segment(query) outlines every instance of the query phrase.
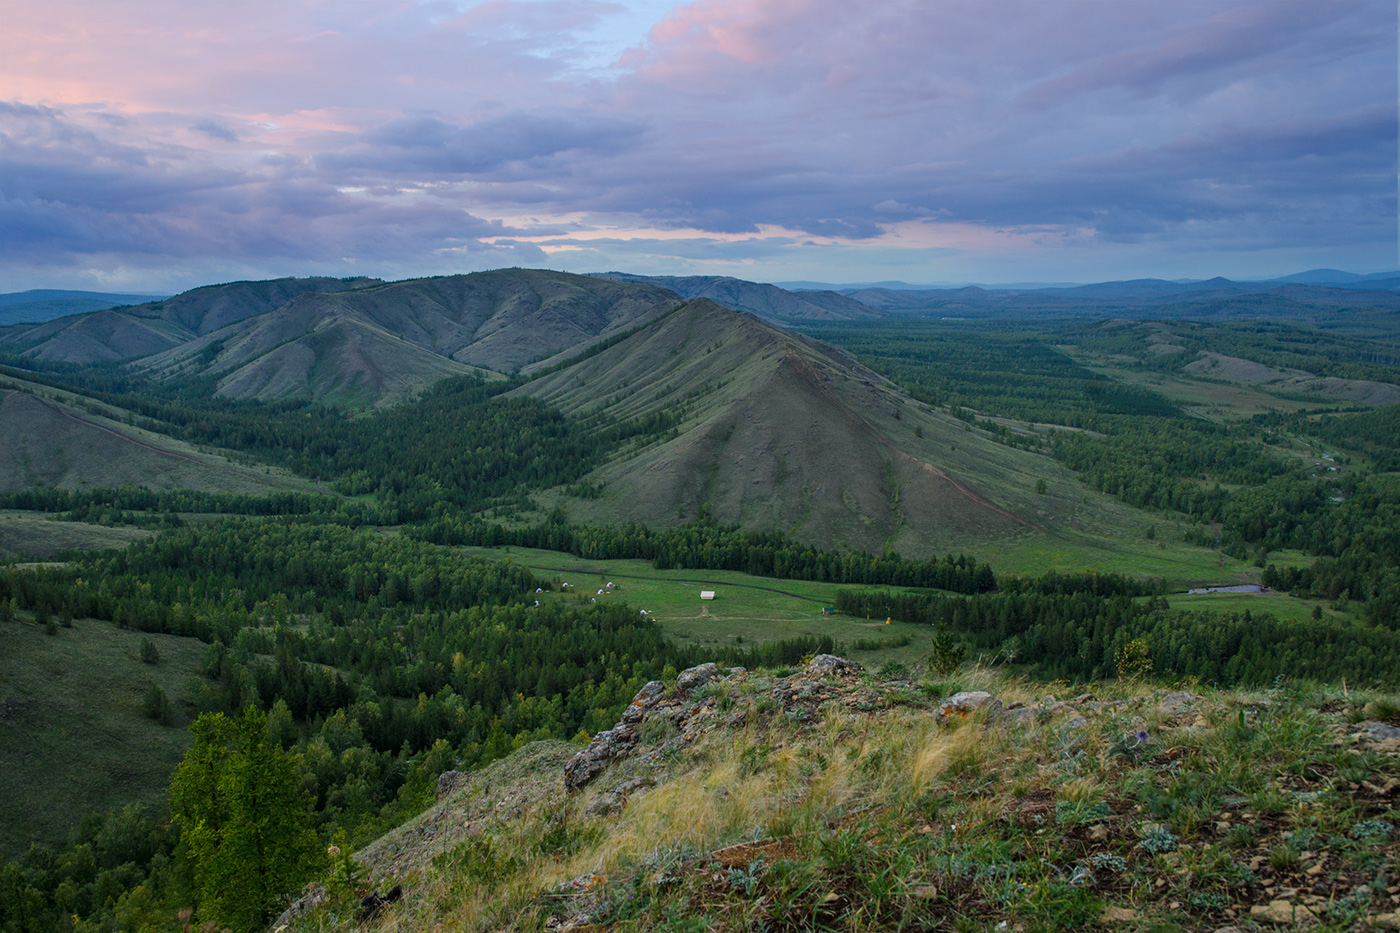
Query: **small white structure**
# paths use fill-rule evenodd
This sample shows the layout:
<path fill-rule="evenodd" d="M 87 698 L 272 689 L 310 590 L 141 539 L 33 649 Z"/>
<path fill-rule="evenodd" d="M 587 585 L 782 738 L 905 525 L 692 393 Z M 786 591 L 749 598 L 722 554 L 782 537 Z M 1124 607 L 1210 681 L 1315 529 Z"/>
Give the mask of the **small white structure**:
<path fill-rule="evenodd" d="M 713 600 L 715 597 L 715 591 L 702 590 L 699 597 L 703 600 Z"/>

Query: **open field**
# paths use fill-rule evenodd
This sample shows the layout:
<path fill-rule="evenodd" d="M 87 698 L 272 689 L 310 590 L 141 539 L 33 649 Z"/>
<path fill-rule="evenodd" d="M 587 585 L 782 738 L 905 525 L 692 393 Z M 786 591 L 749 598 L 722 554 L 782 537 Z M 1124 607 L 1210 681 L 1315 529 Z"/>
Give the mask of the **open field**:
<path fill-rule="evenodd" d="M 895 639 L 908 634 L 914 640 L 906 647 L 851 652 L 856 659 L 870 666 L 893 660 L 914 664 L 928 651 L 929 628 L 905 623 L 883 624 L 883 620 L 858 620 L 842 615 L 822 615 L 822 607 L 832 605 L 839 587 L 835 584 L 763 578 L 732 571 L 698 570 L 657 570 L 642 560 L 589 561 L 558 552 L 521 548 L 471 548 L 464 551 L 493 560 L 507 559 L 527 567 L 541 577 L 570 583 L 571 599 L 623 600 L 657 620 L 666 636 L 682 644 L 741 646 L 802 636 L 829 636 L 846 644 L 858 639 Z M 701 589 L 715 590 L 716 599 L 701 602 Z M 609 581 L 615 584 L 610 593 L 605 586 Z"/>
<path fill-rule="evenodd" d="M 0 623 L 0 855 L 15 856 L 33 842 L 60 843 L 85 814 L 135 803 L 144 807 L 161 805 L 170 774 L 184 753 L 190 739 L 179 701 L 187 679 L 198 674 L 206 646 L 194 639 L 122 630 L 107 622 L 83 619 L 51 636 L 20 612 L 18 622 Z M 143 695 L 152 681 L 164 688 L 174 711 L 174 726 L 163 726 L 143 716 Z M 147 636 L 157 647 L 161 662 L 150 666 L 139 659 L 139 645 Z"/>
<path fill-rule="evenodd" d="M 1268 592 L 1257 594 L 1173 594 L 1167 598 L 1171 609 L 1191 611 L 1230 612 L 1242 613 L 1247 610 L 1257 615 L 1268 613 L 1282 620 L 1311 624 L 1314 607 L 1321 606 L 1325 618 L 1334 619 L 1350 618 L 1352 614 L 1331 609 L 1328 601 L 1324 600 L 1295 598 L 1285 593 Z"/>
<path fill-rule="evenodd" d="M 0 559 L 23 557 L 46 560 L 70 550 L 103 550 L 109 548 L 124 548 L 132 542 L 151 535 L 151 530 L 127 527 L 111 527 L 78 522 L 57 521 L 49 514 L 15 510 L 0 510 Z"/>

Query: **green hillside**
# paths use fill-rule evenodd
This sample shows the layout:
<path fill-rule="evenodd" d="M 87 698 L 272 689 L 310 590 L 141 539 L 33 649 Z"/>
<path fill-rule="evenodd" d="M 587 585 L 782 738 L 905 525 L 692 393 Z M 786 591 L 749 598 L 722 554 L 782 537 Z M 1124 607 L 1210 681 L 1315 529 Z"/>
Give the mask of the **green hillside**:
<path fill-rule="evenodd" d="M 0 856 L 15 857 L 34 843 L 58 846 L 88 815 L 132 805 L 158 810 L 163 806 L 168 777 L 189 746 L 189 719 L 182 702 L 189 679 L 199 674 L 207 647 L 195 639 L 123 630 L 109 624 L 81 618 L 50 633 L 31 621 L 0 624 L 0 833 Z M 172 707 L 164 723 L 148 717 L 144 705 L 152 683 L 162 688 Z M 149 640 L 160 660 L 154 664 L 142 662 L 141 645 Z"/>

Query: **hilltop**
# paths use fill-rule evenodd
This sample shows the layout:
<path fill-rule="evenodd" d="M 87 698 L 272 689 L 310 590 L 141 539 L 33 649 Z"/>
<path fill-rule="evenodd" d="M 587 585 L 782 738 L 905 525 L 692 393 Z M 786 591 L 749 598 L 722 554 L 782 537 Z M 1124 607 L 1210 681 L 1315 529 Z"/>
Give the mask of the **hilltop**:
<path fill-rule="evenodd" d="M 682 407 L 686 414 L 674 437 L 616 458 L 588 479 L 605 487 L 599 499 L 571 504 L 570 511 L 589 518 L 667 523 L 696 516 L 703 507 L 720 520 L 760 528 L 782 528 L 806 540 L 843 543 L 866 550 L 938 539 L 986 538 L 1030 529 L 1033 523 L 1015 514 L 1017 493 L 1028 493 L 1037 479 L 1028 456 L 997 457 L 980 437 L 969 438 L 959 422 L 913 402 L 889 382 L 842 353 L 700 299 L 585 360 L 534 380 L 519 391 L 557 406 L 567 414 L 602 416 L 622 422 Z"/>
<path fill-rule="evenodd" d="M 816 929 L 1159 929 L 1371 928 L 1399 923 L 1400 892 L 1386 870 L 1400 852 L 1400 709 L 1390 697 L 1300 689 L 1228 694 L 1118 680 L 1071 696 L 980 667 L 932 678 L 894 665 L 877 672 L 823 654 L 796 671 L 724 671 L 708 664 L 643 688 L 615 726 L 586 745 L 538 742 L 477 772 L 443 774 L 436 806 L 354 854 L 361 883 L 317 885 L 274 925 L 292 931 L 322 929 L 370 916 L 370 928 L 487 930 Z"/>

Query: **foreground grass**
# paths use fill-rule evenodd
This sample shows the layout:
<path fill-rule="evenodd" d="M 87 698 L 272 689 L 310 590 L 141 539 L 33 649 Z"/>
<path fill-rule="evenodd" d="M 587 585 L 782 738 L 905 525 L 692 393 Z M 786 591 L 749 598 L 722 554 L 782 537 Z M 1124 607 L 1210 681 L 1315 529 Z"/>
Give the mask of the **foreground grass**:
<path fill-rule="evenodd" d="M 132 803 L 153 808 L 163 805 L 169 776 L 184 755 L 190 737 L 176 701 L 188 680 L 199 672 L 206 647 L 194 639 L 126 631 L 104 622 L 80 620 L 49 635 L 23 612 L 17 621 L 0 624 L 0 856 L 15 856 L 34 843 L 60 844 L 84 815 Z M 171 725 L 161 725 L 144 716 L 143 699 L 150 682 L 162 686 L 174 707 Z M 140 661 L 140 643 L 147 637 L 156 646 L 161 661 L 153 666 Z"/>
<path fill-rule="evenodd" d="M 574 747 L 540 742 L 474 775 L 434 809 L 359 854 L 373 886 L 405 885 L 408 896 L 376 921 L 382 930 L 683 930 L 1080 929 L 1102 924 L 1130 931 L 1289 927 L 1297 921 L 1321 930 L 1362 929 L 1395 921 L 1400 781 L 1399 743 L 1374 741 L 1358 723 L 1373 716 L 1400 720 L 1396 699 L 1306 690 L 1182 697 L 1138 684 L 1114 684 L 1066 703 L 1047 688 L 975 669 L 939 682 L 865 675 L 783 678 L 781 672 L 740 675 L 703 687 L 668 719 L 653 711 L 639 726 L 643 745 L 576 795 L 565 795 L 560 769 Z M 939 724 L 933 710 L 942 696 L 964 688 L 985 688 L 1019 709 L 1017 722 Z M 335 898 L 293 922 L 298 930 L 327 930 L 350 921 L 352 901 Z"/>

